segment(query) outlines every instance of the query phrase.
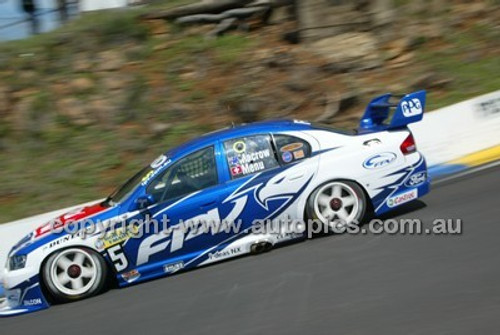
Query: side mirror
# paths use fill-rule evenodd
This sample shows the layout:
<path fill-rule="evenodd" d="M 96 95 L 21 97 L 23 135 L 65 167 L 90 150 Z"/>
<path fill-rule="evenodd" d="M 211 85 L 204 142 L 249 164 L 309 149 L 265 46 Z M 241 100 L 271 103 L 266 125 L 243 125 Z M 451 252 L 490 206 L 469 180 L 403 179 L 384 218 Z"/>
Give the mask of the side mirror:
<path fill-rule="evenodd" d="M 143 210 L 156 203 L 155 198 L 151 195 L 147 194 L 139 197 L 133 202 L 129 209 L 129 211 L 139 210 Z"/>

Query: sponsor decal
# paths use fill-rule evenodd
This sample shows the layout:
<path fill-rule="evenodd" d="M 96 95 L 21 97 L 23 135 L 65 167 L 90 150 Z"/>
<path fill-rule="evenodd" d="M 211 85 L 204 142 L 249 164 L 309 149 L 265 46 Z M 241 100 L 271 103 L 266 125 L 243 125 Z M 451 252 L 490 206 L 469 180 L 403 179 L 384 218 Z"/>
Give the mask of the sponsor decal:
<path fill-rule="evenodd" d="M 419 172 L 412 175 L 409 178 L 405 183 L 405 185 L 411 187 L 418 186 L 424 183 L 427 179 L 427 174 L 424 170 L 423 172 Z"/>
<path fill-rule="evenodd" d="M 104 242 L 100 239 L 98 239 L 95 243 L 96 250 L 97 249 L 100 251 L 104 249 Z"/>
<path fill-rule="evenodd" d="M 214 260 L 218 259 L 225 258 L 237 255 L 241 253 L 242 253 L 242 251 L 241 247 L 236 247 L 230 249 L 217 251 L 213 253 L 209 253 L 208 256 L 208 257 L 210 260 Z"/>
<path fill-rule="evenodd" d="M 74 222 L 79 220 L 96 214 L 106 209 L 98 204 L 94 204 L 96 205 L 81 208 L 61 216 L 37 228 L 35 232 L 35 238 L 39 238 L 41 236 L 59 229 L 64 227 L 70 220 Z"/>
<path fill-rule="evenodd" d="M 396 195 L 389 198 L 387 202 L 387 205 L 391 208 L 408 202 L 414 200 L 418 198 L 418 191 L 417 189 L 414 189 L 407 191 Z"/>
<path fill-rule="evenodd" d="M 423 110 L 422 105 L 419 99 L 417 98 L 413 98 L 415 99 L 407 100 L 403 101 L 401 104 L 402 111 L 404 116 L 407 117 L 411 117 L 422 114 Z"/>
<path fill-rule="evenodd" d="M 234 177 L 235 176 L 239 175 L 243 173 L 243 171 L 240 165 L 236 165 L 238 166 L 231 167 L 231 173 Z"/>
<path fill-rule="evenodd" d="M 369 158 L 364 161 L 363 166 L 364 167 L 368 169 L 374 169 L 383 167 L 388 165 L 395 161 L 397 157 L 394 153 L 390 152 L 386 152 L 384 153 L 380 153 L 373 156 Z"/>
<path fill-rule="evenodd" d="M 287 151 L 282 154 L 282 158 L 285 163 L 288 163 L 292 161 L 293 159 L 293 155 L 289 152 Z"/>
<path fill-rule="evenodd" d="M 264 162 L 260 161 L 262 162 L 250 163 L 248 163 L 241 166 L 242 172 L 244 174 L 251 174 L 260 171 L 264 170 L 265 168 Z"/>
<path fill-rule="evenodd" d="M 21 290 L 19 289 L 14 289 L 16 290 L 12 290 L 6 291 L 6 298 L 8 302 L 9 305 L 14 305 L 14 306 L 18 304 L 21 298 Z"/>
<path fill-rule="evenodd" d="M 155 172 L 156 171 L 152 170 L 150 171 L 142 178 L 141 183 L 143 184 L 147 183 L 154 174 Z"/>
<path fill-rule="evenodd" d="M 477 113 L 482 117 L 486 118 L 491 117 L 500 116 L 500 97 L 496 97 L 496 98 L 491 99 L 477 104 Z"/>
<path fill-rule="evenodd" d="M 43 248 L 46 249 L 50 249 L 54 247 L 62 245 L 67 242 L 71 241 L 75 238 L 84 236 L 83 232 L 73 234 L 64 236 L 58 239 L 51 241 L 48 245 Z"/>
<path fill-rule="evenodd" d="M 240 154 L 245 152 L 246 150 L 246 144 L 242 141 L 238 141 L 233 144 L 233 149 L 236 153 Z"/>
<path fill-rule="evenodd" d="M 84 214 L 84 208 L 78 208 L 71 211 L 70 211 L 62 216 L 62 220 L 68 220 L 73 218 L 78 215 L 83 214 Z"/>
<path fill-rule="evenodd" d="M 364 142 L 363 145 L 370 147 L 375 146 L 381 144 L 381 141 L 380 140 L 375 138 L 376 139 L 371 139 Z"/>
<path fill-rule="evenodd" d="M 250 163 L 270 157 L 271 154 L 269 149 L 265 149 L 265 150 L 256 151 L 256 152 L 242 154 L 238 157 L 241 164 Z"/>
<path fill-rule="evenodd" d="M 233 156 L 235 157 L 232 157 L 229 159 L 230 165 L 235 166 L 239 164 L 239 160 L 237 156 Z"/>
<path fill-rule="evenodd" d="M 160 167 L 165 163 L 166 163 L 168 159 L 166 155 L 161 155 L 153 161 L 150 166 L 152 169 L 156 169 Z"/>
<path fill-rule="evenodd" d="M 96 243 L 96 247 L 99 249 L 107 249 L 111 247 L 124 242 L 130 238 L 137 235 L 139 231 L 139 227 L 135 225 L 135 226 L 126 227 L 122 227 L 115 229 L 106 232 L 104 236 L 99 238 L 99 239 Z"/>
<path fill-rule="evenodd" d="M 23 305 L 28 306 L 32 306 L 41 305 L 42 303 L 42 302 L 41 298 L 37 298 L 33 299 L 25 300 L 23 302 Z"/>
<path fill-rule="evenodd" d="M 239 164 L 231 168 L 231 172 L 233 176 L 237 175 L 242 174 L 246 175 L 265 170 L 265 165 L 263 160 L 270 157 L 271 153 L 269 149 L 264 149 L 266 150 L 262 150 L 250 153 L 242 153 L 237 156 Z"/>
<path fill-rule="evenodd" d="M 303 236 L 303 233 L 298 233 L 292 232 L 294 233 L 283 233 L 277 234 L 275 238 L 276 240 L 276 242 L 282 242 L 298 238 Z"/>
<path fill-rule="evenodd" d="M 303 150 L 300 150 L 293 152 L 293 155 L 296 160 L 301 159 L 305 157 L 304 151 Z"/>
<path fill-rule="evenodd" d="M 302 148 L 303 147 L 303 143 L 297 142 L 283 146 L 280 150 L 281 152 L 294 151 Z"/>
<path fill-rule="evenodd" d="M 169 159 L 163 162 L 155 168 L 147 173 L 142 179 L 141 181 L 141 185 L 144 186 L 145 185 L 154 178 L 161 172 L 164 170 L 161 168 L 169 164 L 172 161 Z M 152 162 L 151 167 L 153 167 L 153 163 Z M 167 157 L 165 156 L 164 156 L 165 158 Z"/>
<path fill-rule="evenodd" d="M 178 271 L 184 268 L 184 263 L 183 261 L 179 261 L 179 262 L 167 264 L 163 267 L 165 273 L 173 273 Z"/>
<path fill-rule="evenodd" d="M 128 272 L 121 274 L 122 278 L 126 281 L 130 283 L 136 280 L 140 277 L 140 274 L 138 270 L 136 269 L 135 269 Z"/>

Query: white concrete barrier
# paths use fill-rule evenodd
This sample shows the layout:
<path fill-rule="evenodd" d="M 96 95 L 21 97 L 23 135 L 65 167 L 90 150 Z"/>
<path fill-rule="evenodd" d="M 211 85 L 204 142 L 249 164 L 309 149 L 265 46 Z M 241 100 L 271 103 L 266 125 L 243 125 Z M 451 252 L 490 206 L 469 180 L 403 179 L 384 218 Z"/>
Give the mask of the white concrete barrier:
<path fill-rule="evenodd" d="M 500 90 L 468 100 L 425 114 L 422 121 L 409 125 L 414 135 L 418 149 L 425 155 L 428 165 L 432 166 L 445 163 L 500 144 Z"/>
<path fill-rule="evenodd" d="M 120 8 L 125 7 L 127 6 L 129 1 L 127 0 L 81 0 L 79 4 L 79 8 L 82 12 L 87 11 L 104 10 L 102 9 Z"/>

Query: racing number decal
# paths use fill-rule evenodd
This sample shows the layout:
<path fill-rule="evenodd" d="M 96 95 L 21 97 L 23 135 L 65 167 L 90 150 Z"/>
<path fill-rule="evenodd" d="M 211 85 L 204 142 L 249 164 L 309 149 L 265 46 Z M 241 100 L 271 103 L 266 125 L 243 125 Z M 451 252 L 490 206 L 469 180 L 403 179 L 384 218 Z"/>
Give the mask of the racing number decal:
<path fill-rule="evenodd" d="M 114 266 L 117 272 L 120 272 L 124 270 L 128 267 L 128 260 L 125 255 L 123 251 L 122 246 L 118 244 L 107 249 L 107 251 L 108 255 Z"/>

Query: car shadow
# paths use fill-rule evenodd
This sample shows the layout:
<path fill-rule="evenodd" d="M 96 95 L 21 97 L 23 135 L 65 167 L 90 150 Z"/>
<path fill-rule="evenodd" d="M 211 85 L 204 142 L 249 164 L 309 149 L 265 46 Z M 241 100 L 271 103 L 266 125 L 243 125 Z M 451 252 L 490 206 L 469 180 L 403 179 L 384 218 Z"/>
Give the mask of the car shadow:
<path fill-rule="evenodd" d="M 421 200 L 417 199 L 409 203 L 399 206 L 392 211 L 377 216 L 373 214 L 364 220 L 360 225 L 360 227 L 365 226 L 371 222 L 371 220 L 378 219 L 383 221 L 396 218 L 402 216 L 407 216 L 408 214 L 416 212 L 428 206 Z M 339 237 L 344 235 L 343 233 L 325 232 L 324 231 L 313 234 L 310 239 L 314 240 L 323 238 L 328 237 L 337 236 Z"/>
<path fill-rule="evenodd" d="M 403 216 L 413 212 L 414 212 L 418 211 L 428 206 L 422 201 L 420 200 L 416 200 L 407 204 L 400 206 L 393 210 L 389 212 L 382 214 L 375 218 L 377 218 L 383 220 L 393 219 L 394 218 L 399 216 Z"/>

